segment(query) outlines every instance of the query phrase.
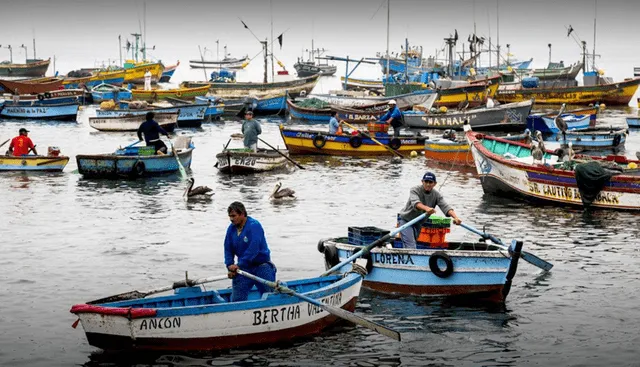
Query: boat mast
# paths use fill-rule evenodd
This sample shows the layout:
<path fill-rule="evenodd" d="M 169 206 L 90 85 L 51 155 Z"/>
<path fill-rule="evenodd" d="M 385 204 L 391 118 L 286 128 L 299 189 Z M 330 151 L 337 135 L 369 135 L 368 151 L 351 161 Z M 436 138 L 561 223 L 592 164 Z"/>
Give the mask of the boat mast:
<path fill-rule="evenodd" d="M 36 44 L 35 35 L 34 33 L 33 42 L 33 46 L 34 58 L 34 62 L 37 59 L 36 54 Z"/>
<path fill-rule="evenodd" d="M 476 1 L 474 0 L 473 3 L 473 16 L 474 20 L 473 25 L 474 23 L 473 41 L 474 47 L 473 46 L 474 53 L 473 51 L 474 59 L 474 67 L 477 74 L 477 69 L 478 65 L 477 60 L 477 55 L 478 53 L 477 48 L 478 44 L 476 36 Z"/>
<path fill-rule="evenodd" d="M 595 63 L 596 57 L 596 28 L 597 8 L 597 0 L 595 0 L 594 25 L 594 30 L 593 49 L 593 58 L 592 65 L 594 72 L 596 69 Z"/>
<path fill-rule="evenodd" d="M 147 59 L 146 56 L 146 2 L 147 1 L 143 2 L 143 42 L 142 46 L 143 54 L 143 60 L 141 61 L 145 61 Z"/>
<path fill-rule="evenodd" d="M 274 56 L 273 51 L 274 53 L 273 45 L 274 41 L 273 34 L 273 15 L 272 4 L 272 0 L 270 0 L 270 4 L 271 22 L 271 65 L 272 77 L 272 81 L 275 81 L 274 70 Z"/>
<path fill-rule="evenodd" d="M 389 73 L 390 58 L 389 53 L 389 34 L 390 14 L 390 0 L 387 0 L 387 37 L 386 58 L 386 64 L 385 83 L 388 81 Z"/>
<path fill-rule="evenodd" d="M 120 63 L 120 67 L 123 67 L 122 56 L 122 48 L 121 39 L 121 35 L 118 36 L 119 44 L 119 49 Z"/>
<path fill-rule="evenodd" d="M 499 0 L 496 0 L 497 21 L 497 43 L 496 47 L 497 57 L 497 69 L 499 72 L 500 68 L 500 53 L 499 34 Z"/>
<path fill-rule="evenodd" d="M 260 41 L 263 45 L 264 61 L 264 84 L 268 83 L 268 41 L 266 38 L 265 41 Z"/>

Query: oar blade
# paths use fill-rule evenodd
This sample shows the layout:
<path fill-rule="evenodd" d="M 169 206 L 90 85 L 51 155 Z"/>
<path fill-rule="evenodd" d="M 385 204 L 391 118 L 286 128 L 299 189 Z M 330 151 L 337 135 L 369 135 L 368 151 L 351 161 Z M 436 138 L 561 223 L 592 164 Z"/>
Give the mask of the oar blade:
<path fill-rule="evenodd" d="M 87 304 L 101 304 L 129 300 L 135 299 L 144 298 L 145 294 L 140 292 L 136 290 L 137 291 L 132 291 L 115 295 L 110 296 L 103 298 L 87 302 Z"/>
<path fill-rule="evenodd" d="M 550 269 L 553 268 L 553 264 L 550 263 L 528 252 L 527 252 L 522 251 L 521 256 L 524 260 L 533 265 L 537 267 L 546 271 L 552 270 Z"/>
<path fill-rule="evenodd" d="M 401 341 L 401 337 L 400 333 L 394 330 L 377 323 L 358 316 L 353 313 L 337 307 L 332 306 L 322 303 L 318 306 L 322 308 L 326 311 L 336 316 L 351 322 L 358 325 L 362 326 L 395 340 Z"/>

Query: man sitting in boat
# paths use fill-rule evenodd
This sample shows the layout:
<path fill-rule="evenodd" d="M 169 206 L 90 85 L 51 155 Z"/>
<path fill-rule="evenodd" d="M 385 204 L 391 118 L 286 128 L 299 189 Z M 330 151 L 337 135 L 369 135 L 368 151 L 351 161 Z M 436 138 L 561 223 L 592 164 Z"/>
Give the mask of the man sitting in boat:
<path fill-rule="evenodd" d="M 169 138 L 169 135 L 154 119 L 155 114 L 151 111 L 146 114 L 146 121 L 142 123 L 139 127 L 137 131 L 138 139 L 142 141 L 142 134 L 144 134 L 144 138 L 147 146 L 154 146 L 155 148 L 156 154 L 167 154 L 167 147 L 164 142 L 160 139 L 159 135 L 162 134 Z"/>
<path fill-rule="evenodd" d="M 19 136 L 15 137 L 12 139 L 8 150 L 7 155 L 13 154 L 13 156 L 19 156 L 28 155 L 31 150 L 36 155 L 38 155 L 35 146 L 32 141 L 28 136 L 29 131 L 24 128 L 19 128 Z"/>
<path fill-rule="evenodd" d="M 337 113 L 336 111 L 331 111 L 330 115 L 331 117 L 329 123 L 329 134 L 342 134 L 343 132 L 341 126 L 336 117 Z"/>
<path fill-rule="evenodd" d="M 231 223 L 227 230 L 224 243 L 225 264 L 229 272 L 228 276 L 233 279 L 231 301 L 246 301 L 253 284 L 261 294 L 267 292 L 266 286 L 243 276 L 237 276 L 236 270 L 239 269 L 270 281 L 275 281 L 276 269 L 270 258 L 270 253 L 262 226 L 257 220 L 248 216 L 244 205 L 239 202 L 233 202 L 228 208 L 228 213 Z M 237 256 L 237 264 L 233 260 Z"/>
<path fill-rule="evenodd" d="M 438 206 L 446 216 L 453 218 L 453 222 L 457 225 L 461 224 L 462 220 L 457 216 L 453 208 L 446 202 L 441 194 L 434 188 L 437 182 L 435 174 L 431 172 L 426 172 L 422 179 L 422 184 L 411 188 L 409 198 L 405 206 L 398 216 L 398 222 L 400 226 L 414 219 L 425 212 L 430 216 L 435 213 L 435 206 Z M 420 233 L 422 224 L 427 218 L 402 231 L 401 236 L 403 247 L 414 249 L 416 248 L 416 239 Z"/>
<path fill-rule="evenodd" d="M 260 124 L 255 120 L 253 120 L 253 111 L 247 110 L 245 113 L 245 119 L 242 125 L 242 132 L 244 135 L 244 145 L 245 149 L 250 149 L 254 152 L 257 152 L 257 145 L 258 137 L 262 132 Z"/>
<path fill-rule="evenodd" d="M 391 124 L 394 129 L 394 137 L 398 137 L 400 133 L 400 128 L 403 124 L 402 119 L 402 114 L 397 105 L 395 100 L 390 100 L 388 103 L 390 107 L 386 114 L 381 117 L 380 120 L 382 122 Z"/>

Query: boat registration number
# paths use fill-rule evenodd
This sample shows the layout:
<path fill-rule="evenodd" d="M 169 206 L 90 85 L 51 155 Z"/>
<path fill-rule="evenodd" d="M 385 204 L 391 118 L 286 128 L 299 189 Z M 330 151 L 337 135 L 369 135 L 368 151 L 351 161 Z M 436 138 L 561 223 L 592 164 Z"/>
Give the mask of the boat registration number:
<path fill-rule="evenodd" d="M 256 163 L 256 158 L 254 157 L 236 157 L 238 158 L 234 158 L 234 165 L 254 166 Z"/>

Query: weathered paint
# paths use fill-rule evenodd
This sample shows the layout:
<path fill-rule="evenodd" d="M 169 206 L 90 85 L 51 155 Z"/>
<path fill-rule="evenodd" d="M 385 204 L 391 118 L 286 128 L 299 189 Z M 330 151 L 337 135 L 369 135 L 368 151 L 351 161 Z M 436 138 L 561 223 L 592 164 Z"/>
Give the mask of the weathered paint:
<path fill-rule="evenodd" d="M 69 157 L 65 156 L 23 156 L 19 157 L 0 155 L 0 171 L 62 171 L 69 161 Z"/>
<path fill-rule="evenodd" d="M 274 152 L 257 152 L 259 153 L 230 151 L 229 150 L 216 154 L 217 163 L 217 167 L 222 173 L 243 174 L 269 171 L 286 167 L 289 161 L 281 155 Z M 283 154 L 287 155 L 287 150 L 280 150 Z"/>

